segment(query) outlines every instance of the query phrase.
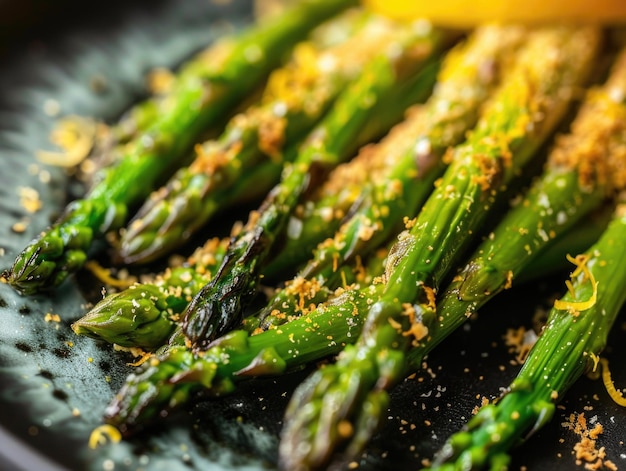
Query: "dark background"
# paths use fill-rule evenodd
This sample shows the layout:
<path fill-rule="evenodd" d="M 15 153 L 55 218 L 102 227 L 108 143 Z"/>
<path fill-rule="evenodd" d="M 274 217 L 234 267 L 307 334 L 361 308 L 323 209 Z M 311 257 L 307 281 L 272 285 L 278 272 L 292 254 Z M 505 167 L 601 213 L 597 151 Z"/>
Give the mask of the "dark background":
<path fill-rule="evenodd" d="M 91 46 L 103 48 L 104 54 L 128 54 L 129 70 L 117 70 L 103 67 L 96 72 L 105 74 L 107 91 L 79 105 L 104 119 L 113 119 L 144 93 L 140 77 L 154 65 L 175 65 L 196 49 L 195 45 L 175 47 L 170 45 L 188 33 L 189 25 L 214 25 L 222 15 L 245 21 L 250 19 L 251 1 L 234 1 L 230 6 L 214 9 L 208 0 L 151 0 L 95 2 L 27 0 L 15 1 L 0 0 L 0 110 L 20 112 L 14 93 L 47 86 L 51 81 L 74 77 L 75 59 Z M 430 370 L 404 382 L 394 390 L 387 420 L 362 459 L 360 469 L 416 469 L 440 447 L 448 436 L 462 426 L 482 397 L 495 398 L 514 376 L 519 367 L 509 364 L 513 358 L 501 339 L 508 327 L 529 326 L 536 308 L 561 291 L 566 273 L 521 287 L 504 294 L 483 310 L 479 316 L 441 345 L 427 360 Z M 261 456 L 270 468 L 274 466 L 276 438 L 279 432 L 283 411 L 292 390 L 309 372 L 292 373 L 283 378 L 258 380 L 243 384 L 238 392 L 228 398 L 199 402 L 164 425 L 175 423 L 190 427 L 193 441 L 200 447 L 215 442 L 238 452 Z M 567 394 L 551 423 L 514 452 L 511 469 L 575 469 L 572 447 L 579 439 L 560 425 L 570 413 L 585 413 L 588 418 L 596 416 L 606 429 L 598 444 L 607 448 L 607 457 L 620 466 L 626 464 L 625 448 L 626 413 L 609 399 L 600 381 L 581 378 Z M 23 469 L 32 469 L 35 448 L 45 460 L 36 465 L 82 469 L 86 465 L 71 452 L 78 444 L 42 434 L 36 440 L 24 433 L 25 411 L 10 404 L 0 404 L 0 440 L 10 437 L 26 447 L 20 450 L 0 441 L 0 469 L 17 469 L 18 465 L 7 458 L 18 459 Z M 614 379 L 618 387 L 626 385 L 626 372 L 620 365 L 626 351 L 623 314 L 614 329 L 606 355 L 612 362 Z M 124 49 L 124 38 L 130 37 L 152 44 L 149 49 L 139 47 Z M 67 72 L 58 79 L 45 75 L 51 64 Z M 133 444 L 138 453 L 143 449 L 142 437 Z M 72 81 L 56 83 L 58 87 L 73 87 Z M 159 434 L 162 430 L 156 427 L 151 433 Z M 267 439 L 261 445 L 259 433 Z M 239 417 L 244 425 L 237 425 Z"/>

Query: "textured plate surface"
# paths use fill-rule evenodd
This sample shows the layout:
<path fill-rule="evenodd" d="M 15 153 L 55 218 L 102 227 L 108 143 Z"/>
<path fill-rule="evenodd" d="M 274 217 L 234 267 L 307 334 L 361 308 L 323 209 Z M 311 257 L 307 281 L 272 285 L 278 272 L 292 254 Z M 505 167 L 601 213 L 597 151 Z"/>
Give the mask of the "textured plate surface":
<path fill-rule="evenodd" d="M 91 450 L 86 445 L 91 430 L 100 424 L 103 409 L 130 370 L 127 357 L 89 339 L 76 337 L 68 326 L 85 312 L 86 297 L 73 279 L 52 295 L 26 299 L 0 283 L 0 469 L 153 470 L 226 469 L 251 470 L 275 468 L 276 449 L 282 414 L 292 390 L 308 372 L 297 372 L 282 378 L 251 381 L 230 397 L 201 402 L 132 440 Z M 174 66 L 224 30 L 226 20 L 239 24 L 251 18 L 251 1 L 226 2 L 155 0 L 148 2 L 114 2 L 90 14 L 77 10 L 61 12 L 49 23 L 19 42 L 3 44 L 0 60 L 0 245 L 0 269 L 9 267 L 18 251 L 59 213 L 68 198 L 68 180 L 63 171 L 36 164 L 34 151 L 49 147 L 48 136 L 55 120 L 44 112 L 45 103 L 58 102 L 61 114 L 93 115 L 110 121 L 143 94 L 143 76 L 152 66 Z M 562 289 L 560 280 L 529 285 L 496 300 L 476 319 L 442 345 L 428 360 L 428 370 L 402 383 L 393 393 L 387 420 L 362 459 L 359 469 L 417 469 L 470 415 L 482 397 L 495 398 L 518 370 L 501 339 L 507 328 L 529 324 L 537 305 Z M 607 448 L 607 456 L 621 467 L 626 466 L 626 448 L 623 442 L 626 413 L 610 401 L 600 382 L 582 378 L 567 395 L 551 424 L 515 452 L 512 469 L 572 469 L 576 464 L 571 452 L 577 437 L 560 425 L 571 412 L 584 412 L 588 418 L 596 416 L 606 429 L 598 444 Z M 626 371 L 616 368 L 625 352 L 621 316 L 607 351 L 618 387 L 626 385 Z M 43 205 L 41 210 L 31 215 L 20 206 L 20 188 L 35 188 Z M 106 86 L 97 94 L 90 85 L 95 77 Z M 46 313 L 59 314 L 61 322 L 46 321 Z M 49 172 L 49 181 L 42 177 L 41 169 Z M 16 223 L 26 228 L 16 232 Z"/>

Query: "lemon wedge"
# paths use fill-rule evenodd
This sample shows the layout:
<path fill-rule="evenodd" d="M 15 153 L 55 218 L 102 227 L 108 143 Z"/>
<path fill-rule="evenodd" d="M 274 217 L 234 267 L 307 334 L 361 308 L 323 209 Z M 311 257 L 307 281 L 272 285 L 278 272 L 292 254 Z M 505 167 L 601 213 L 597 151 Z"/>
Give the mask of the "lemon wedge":
<path fill-rule="evenodd" d="M 377 12 L 396 19 L 407 19 L 426 18 L 439 25 L 458 27 L 471 27 L 481 23 L 492 21 L 528 23 L 561 22 L 577 22 L 611 24 L 626 24 L 626 0 L 465 0 L 363 0 L 364 4 Z"/>

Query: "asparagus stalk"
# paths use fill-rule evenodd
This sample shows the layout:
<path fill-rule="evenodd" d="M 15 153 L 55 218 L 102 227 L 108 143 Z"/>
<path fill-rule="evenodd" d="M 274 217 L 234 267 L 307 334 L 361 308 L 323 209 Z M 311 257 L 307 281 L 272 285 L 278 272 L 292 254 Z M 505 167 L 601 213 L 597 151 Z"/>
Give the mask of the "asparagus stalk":
<path fill-rule="evenodd" d="M 127 145 L 125 155 L 112 166 L 103 170 L 99 180 L 84 198 L 71 203 L 57 222 L 32 242 L 18 255 L 8 276 L 9 283 L 23 294 L 31 294 L 57 286 L 65 280 L 69 274 L 81 268 L 86 260 L 93 240 L 108 231 L 118 229 L 124 224 L 129 208 L 145 197 L 157 181 L 167 174 L 178 158 L 193 142 L 197 135 L 217 120 L 242 96 L 251 91 L 293 44 L 321 21 L 349 5 L 350 0 L 305 0 L 272 20 L 252 28 L 230 43 L 220 62 L 216 60 L 207 75 L 196 78 L 195 86 L 181 87 L 180 93 L 173 94 L 169 103 L 169 113 L 160 115 L 147 130 Z"/>
<path fill-rule="evenodd" d="M 137 347 L 148 350 L 155 350 L 165 344 L 176 328 L 181 314 L 193 297 L 213 276 L 220 265 L 227 248 L 228 240 L 215 238 L 208 241 L 191 255 L 183 265 L 169 268 L 149 282 L 138 283 L 125 290 L 107 295 L 84 316 L 72 324 L 74 333 L 102 340 L 125 347 Z"/>
<path fill-rule="evenodd" d="M 271 281 L 282 282 L 295 275 L 298 267 L 309 259 L 317 244 L 333 234 L 340 226 L 342 220 L 350 214 L 352 208 L 359 199 L 362 190 L 368 177 L 367 173 L 370 169 L 369 154 L 368 150 L 372 145 L 367 145 L 359 150 L 358 155 L 348 162 L 338 165 L 318 187 L 311 190 L 307 197 L 295 207 L 286 229 L 278 241 L 272 257 L 264 269 L 264 275 Z M 284 270 L 287 265 L 292 267 L 291 271 Z"/>
<path fill-rule="evenodd" d="M 413 111 L 409 118 L 394 128 L 383 141 L 345 165 L 358 175 L 364 173 L 357 168 L 366 164 L 369 175 L 367 182 L 362 184 L 358 207 L 351 212 L 334 236 L 319 244 L 309 262 L 300 270 L 292 284 L 312 283 L 333 289 L 341 278 L 338 268 L 356 255 L 363 257 L 387 240 L 391 234 L 398 232 L 404 216 L 414 215 L 430 193 L 434 182 L 446 168 L 442 158 L 448 148 L 461 142 L 467 131 L 475 125 L 480 107 L 499 79 L 499 71 L 504 69 L 524 36 L 524 30 L 518 27 L 485 26 L 476 31 L 465 44 L 460 45 L 448 55 L 440 72 L 435 90 L 426 103 Z M 295 290 L 280 290 L 260 314 L 262 318 L 282 310 L 282 306 L 296 304 L 290 299 Z"/>
<path fill-rule="evenodd" d="M 213 342 L 206 351 L 195 353 L 183 346 L 172 346 L 166 354 L 146 363 L 137 374 L 131 374 L 106 411 L 106 420 L 124 432 L 130 432 L 134 429 L 162 416 L 161 412 L 181 407 L 197 392 L 201 390 L 216 396 L 231 392 L 239 381 L 261 375 L 274 375 L 306 365 L 310 362 L 338 352 L 345 344 L 352 341 L 361 329 L 363 318 L 358 315 L 375 297 L 376 292 L 382 285 L 361 289 L 347 290 L 330 303 L 320 306 L 308 316 L 296 320 L 281 327 L 255 336 L 244 330 L 235 330 Z"/>
<path fill-rule="evenodd" d="M 222 264 L 215 277 L 198 294 L 187 308 L 183 324 L 183 330 L 192 347 L 203 349 L 214 339 L 239 325 L 243 318 L 243 310 L 248 297 L 256 291 L 262 266 L 277 236 L 283 229 L 294 207 L 309 185 L 339 162 L 345 160 L 362 144 L 376 137 L 401 117 L 407 107 L 431 91 L 434 75 L 430 69 L 423 74 L 416 73 L 436 53 L 443 43 L 443 37 L 437 30 L 408 29 L 368 64 L 361 77 L 342 93 L 334 107 L 310 134 L 300 150 L 294 164 L 286 164 L 280 183 L 273 188 L 257 212 L 253 214 L 244 228 L 232 241 Z"/>
<path fill-rule="evenodd" d="M 365 287 L 377 280 L 384 267 L 385 261 L 393 241 L 389 241 L 387 244 L 365 257 L 358 257 L 345 263 L 337 270 L 341 283 L 334 286 L 322 285 L 315 279 L 309 280 L 301 278 L 295 278 L 276 291 L 277 295 L 272 298 L 274 302 L 278 298 L 283 299 L 283 303 L 270 312 L 264 308 L 243 320 L 242 327 L 254 333 L 255 335 L 269 329 L 277 328 L 298 318 L 307 315 L 346 289 L 351 289 L 357 286 Z"/>
<path fill-rule="evenodd" d="M 564 272 L 568 269 L 567 255 L 573 253 L 582 253 L 596 241 L 606 228 L 611 219 L 615 203 L 609 200 L 599 208 L 593 210 L 591 214 L 583 218 L 570 229 L 563 234 L 550 241 L 546 248 L 542 250 L 540 256 L 535 257 L 526 264 L 520 274 L 516 276 L 516 285 L 534 281 L 546 276 Z"/>
<path fill-rule="evenodd" d="M 330 459 L 333 452 L 344 448 L 348 457 L 360 452 L 379 422 L 388 399 L 387 390 L 404 377 L 408 364 L 407 351 L 428 337 L 438 320 L 435 310 L 435 295 L 437 286 L 476 234 L 498 197 L 553 129 L 565 112 L 574 87 L 579 86 L 587 74 L 598 48 L 600 33 L 592 28 L 545 28 L 533 33 L 500 89 L 492 99 L 465 143 L 455 149 L 452 162 L 411 227 L 399 239 L 389 258 L 384 276 L 385 288 L 379 300 L 368 310 L 366 323 L 357 344 L 344 348 L 335 364 L 319 370 L 298 389 L 288 408 L 280 446 L 280 463 L 284 469 L 322 468 Z"/>
<path fill-rule="evenodd" d="M 556 402 L 561 399 L 569 387 L 585 372 L 596 368 L 599 355 L 606 345 L 607 336 L 621 308 L 626 301 L 626 271 L 622 265 L 626 252 L 626 246 L 623 242 L 626 235 L 626 205 L 622 204 L 617 207 L 614 219 L 597 242 L 584 254 L 572 259 L 577 267 L 572 274 L 567 294 L 555 303 L 546 325 L 516 378 L 512 382 L 504 396 L 497 403 L 485 406 L 469 422 L 465 430 L 452 435 L 436 458 L 432 469 L 442 470 L 463 469 L 477 469 L 488 466 L 502 468 L 509 460 L 507 451 L 517 443 L 545 425 L 554 414 Z"/>
<path fill-rule="evenodd" d="M 213 216 L 217 210 L 225 207 L 218 191 L 230 186 L 255 164 L 270 159 L 278 166 L 294 158 L 300 141 L 322 117 L 342 90 L 363 71 L 363 67 L 384 48 L 384 44 L 395 41 L 411 32 L 413 28 L 407 25 L 398 25 L 378 16 L 366 12 L 353 18 L 353 33 L 344 41 L 328 48 L 317 48 L 309 42 L 295 49 L 293 61 L 285 67 L 274 72 L 271 76 L 259 106 L 255 106 L 236 116 L 229 122 L 223 134 L 216 141 L 208 141 L 196 147 L 197 156 L 190 166 L 180 169 L 165 186 L 151 196 L 140 210 L 121 237 L 118 256 L 125 263 L 148 262 L 185 242 Z M 255 186 L 266 193 L 277 181 L 258 181 Z"/>

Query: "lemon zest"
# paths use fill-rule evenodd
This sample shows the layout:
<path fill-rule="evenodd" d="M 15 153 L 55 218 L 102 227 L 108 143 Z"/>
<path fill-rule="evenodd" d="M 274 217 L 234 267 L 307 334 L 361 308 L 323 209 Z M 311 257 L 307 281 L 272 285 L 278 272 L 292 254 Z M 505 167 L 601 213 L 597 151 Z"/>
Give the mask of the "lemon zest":
<path fill-rule="evenodd" d="M 607 392 L 611 398 L 615 402 L 622 407 L 626 407 L 626 399 L 621 392 L 617 390 L 612 380 L 611 375 L 609 368 L 608 360 L 604 358 L 600 358 L 600 362 L 602 366 L 602 379 Z"/>
<path fill-rule="evenodd" d="M 42 150 L 36 151 L 36 158 L 42 163 L 62 167 L 75 167 L 88 157 L 96 141 L 97 123 L 87 118 L 76 116 L 68 116 L 57 123 L 50 136 L 50 141 L 62 150 L 58 152 Z"/>
<path fill-rule="evenodd" d="M 571 313 L 574 313 L 587 310 L 594 306 L 597 301 L 597 286 L 598 284 L 594 277 L 592 272 L 588 268 L 587 263 L 589 259 L 589 255 L 581 255 L 574 257 L 568 254 L 567 259 L 572 263 L 576 265 L 576 269 L 571 273 L 571 280 L 577 276 L 582 272 L 592 285 L 593 290 L 589 299 L 584 301 L 575 301 L 555 300 L 554 307 L 559 310 L 566 310 Z M 574 290 L 573 285 L 569 280 L 565 283 L 571 295 L 574 296 Z"/>
<path fill-rule="evenodd" d="M 133 277 L 123 280 L 111 276 L 110 270 L 101 266 L 98 262 L 92 260 L 85 263 L 85 267 L 88 269 L 103 283 L 117 288 L 124 289 L 128 288 L 134 284 L 138 281 Z"/>
<path fill-rule="evenodd" d="M 144 352 L 139 355 L 139 359 L 133 362 L 128 362 L 127 365 L 133 367 L 141 366 L 144 363 L 150 359 L 153 355 L 153 353 L 149 352 Z"/>
<path fill-rule="evenodd" d="M 119 443 L 122 438 L 121 432 L 115 427 L 109 424 L 104 424 L 95 428 L 91 433 L 89 438 L 88 445 L 90 449 L 95 449 L 99 446 L 104 445 L 108 440 L 112 443 Z"/>

